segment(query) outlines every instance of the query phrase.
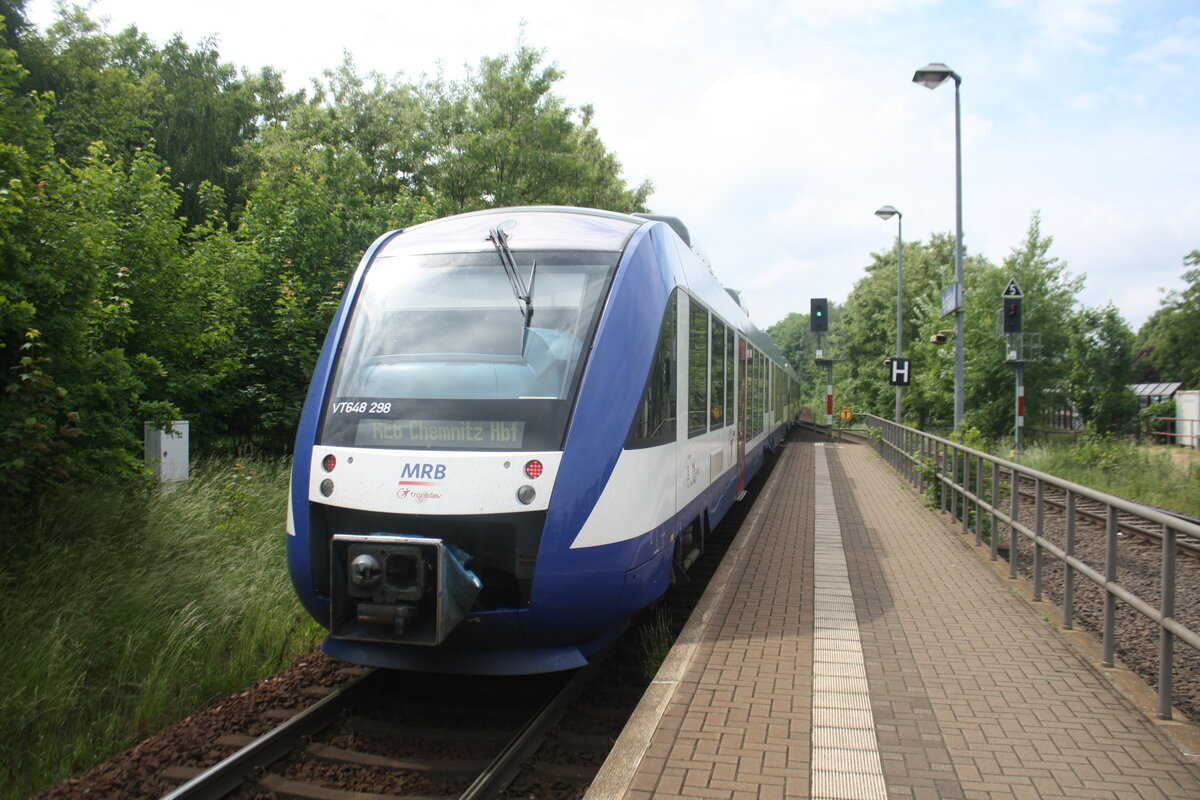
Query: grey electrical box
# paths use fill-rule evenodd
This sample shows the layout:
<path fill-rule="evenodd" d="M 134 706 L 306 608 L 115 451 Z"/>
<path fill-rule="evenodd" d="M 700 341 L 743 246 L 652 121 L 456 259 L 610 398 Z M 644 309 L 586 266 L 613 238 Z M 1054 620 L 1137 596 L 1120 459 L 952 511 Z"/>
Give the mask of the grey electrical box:
<path fill-rule="evenodd" d="M 144 422 L 145 460 L 152 470 L 155 480 L 160 483 L 188 480 L 189 474 L 189 422 L 179 420 L 171 422 L 165 431 L 152 422 Z"/>

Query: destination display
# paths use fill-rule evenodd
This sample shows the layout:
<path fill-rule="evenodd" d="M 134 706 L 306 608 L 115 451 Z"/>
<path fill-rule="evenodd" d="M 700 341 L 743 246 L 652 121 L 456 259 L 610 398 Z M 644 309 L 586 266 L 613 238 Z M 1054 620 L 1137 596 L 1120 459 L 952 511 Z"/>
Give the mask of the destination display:
<path fill-rule="evenodd" d="M 424 448 L 521 449 L 523 441 L 525 425 L 524 421 L 479 420 L 428 420 L 368 418 L 357 421 L 355 445 L 400 448 Z"/>

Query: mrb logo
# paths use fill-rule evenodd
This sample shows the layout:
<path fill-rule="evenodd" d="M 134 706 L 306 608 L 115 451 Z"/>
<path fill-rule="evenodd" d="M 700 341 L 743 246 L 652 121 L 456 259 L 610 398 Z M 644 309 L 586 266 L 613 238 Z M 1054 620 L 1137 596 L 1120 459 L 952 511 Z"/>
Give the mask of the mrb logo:
<path fill-rule="evenodd" d="M 420 485 L 445 479 L 447 472 L 447 467 L 443 464 L 421 463 L 408 463 L 403 466 L 400 477 L 400 485 Z"/>

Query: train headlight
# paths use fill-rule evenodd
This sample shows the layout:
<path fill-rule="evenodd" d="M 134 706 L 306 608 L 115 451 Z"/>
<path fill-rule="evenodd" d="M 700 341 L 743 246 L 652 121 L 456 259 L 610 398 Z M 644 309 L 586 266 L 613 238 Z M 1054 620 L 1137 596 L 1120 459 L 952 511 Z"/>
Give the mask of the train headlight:
<path fill-rule="evenodd" d="M 528 505 L 532 503 L 536 496 L 536 492 L 532 486 L 524 485 L 517 490 L 517 499 L 523 504 Z"/>
<path fill-rule="evenodd" d="M 334 484 L 332 480 L 327 478 L 321 482 L 319 488 L 322 495 L 328 497 L 332 495 L 334 488 Z"/>
<path fill-rule="evenodd" d="M 374 555 L 363 553 L 352 560 L 350 567 L 350 575 L 352 582 L 357 586 L 369 590 L 379 583 L 383 571 L 381 563 Z"/>

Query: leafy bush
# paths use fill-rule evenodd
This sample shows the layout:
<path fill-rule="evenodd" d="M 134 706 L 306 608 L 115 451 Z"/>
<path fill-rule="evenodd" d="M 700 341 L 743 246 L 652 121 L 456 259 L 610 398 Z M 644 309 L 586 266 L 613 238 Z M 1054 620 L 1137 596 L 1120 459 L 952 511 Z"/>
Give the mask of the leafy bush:
<path fill-rule="evenodd" d="M 1165 432 L 1169 430 L 1170 422 L 1165 419 L 1156 418 L 1174 418 L 1176 414 L 1176 404 L 1174 398 L 1145 407 L 1138 412 L 1138 428 L 1140 432 Z M 1152 436 L 1150 440 L 1162 442 L 1162 437 Z"/>

